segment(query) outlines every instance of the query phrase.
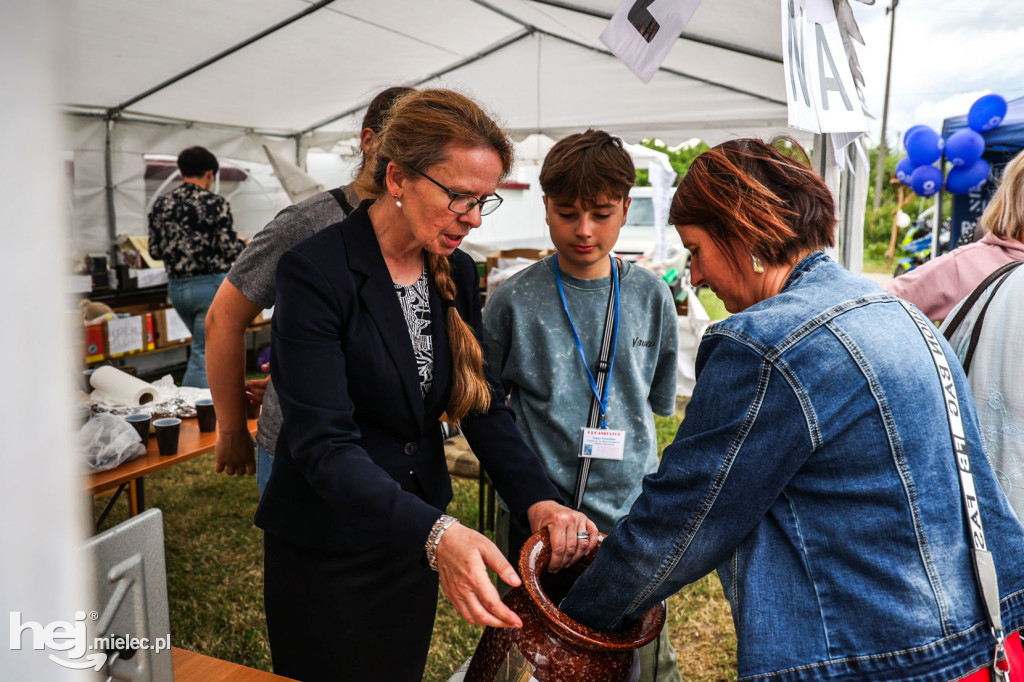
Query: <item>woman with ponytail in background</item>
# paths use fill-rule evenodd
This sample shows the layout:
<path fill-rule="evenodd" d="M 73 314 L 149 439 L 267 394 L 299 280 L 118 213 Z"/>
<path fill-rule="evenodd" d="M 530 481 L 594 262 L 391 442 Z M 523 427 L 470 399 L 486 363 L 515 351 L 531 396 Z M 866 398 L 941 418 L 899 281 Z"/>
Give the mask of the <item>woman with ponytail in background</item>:
<path fill-rule="evenodd" d="M 537 459 L 519 437 L 499 383 L 483 367 L 478 273 L 471 258 L 457 249 L 463 238 L 502 202 L 495 189 L 512 165 L 514 151 L 506 133 L 471 100 L 448 90 L 424 90 L 401 97 L 377 140 L 376 180 L 382 191 L 375 202 L 364 202 L 343 222 L 326 228 L 282 256 L 277 273 L 277 311 L 273 319 L 272 364 L 284 418 L 273 470 L 255 520 L 265 532 L 265 601 L 275 673 L 300 680 L 421 680 L 436 609 L 438 581 L 459 613 L 471 624 L 518 628 L 521 620 L 501 602 L 486 569 L 514 587 L 520 582 L 513 568 L 487 538 L 443 514 L 452 496 L 439 418 L 458 424 L 503 498 L 536 529 L 548 528 L 553 542 L 552 570 L 579 559 L 597 543 L 597 528 L 583 515 L 564 507 Z"/>

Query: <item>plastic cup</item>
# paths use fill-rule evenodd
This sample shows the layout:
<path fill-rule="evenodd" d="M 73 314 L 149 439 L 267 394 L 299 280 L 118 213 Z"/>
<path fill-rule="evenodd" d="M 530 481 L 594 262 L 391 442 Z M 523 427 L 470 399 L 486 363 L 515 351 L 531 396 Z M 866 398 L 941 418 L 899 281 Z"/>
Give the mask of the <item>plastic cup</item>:
<path fill-rule="evenodd" d="M 144 413 L 138 413 L 125 416 L 125 419 L 136 431 L 140 437 L 143 445 L 147 445 L 149 440 L 151 420 L 151 415 Z"/>
<path fill-rule="evenodd" d="M 195 404 L 197 415 L 198 428 L 200 432 L 211 432 L 216 430 L 216 416 L 213 399 L 198 399 Z"/>
<path fill-rule="evenodd" d="M 152 422 L 158 444 L 159 453 L 164 456 L 177 454 L 181 419 L 172 417 L 158 419 Z"/>
<path fill-rule="evenodd" d="M 260 413 L 261 408 L 261 404 L 246 401 L 246 418 L 249 420 L 258 418 Z"/>

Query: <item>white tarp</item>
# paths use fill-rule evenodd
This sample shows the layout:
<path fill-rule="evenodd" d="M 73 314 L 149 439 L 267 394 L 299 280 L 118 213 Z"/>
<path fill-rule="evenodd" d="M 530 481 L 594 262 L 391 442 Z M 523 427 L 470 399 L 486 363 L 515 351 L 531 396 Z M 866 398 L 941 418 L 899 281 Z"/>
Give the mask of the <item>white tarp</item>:
<path fill-rule="evenodd" d="M 73 128 L 68 148 L 72 157 L 74 245 L 79 252 L 106 250 L 112 222 L 118 235 L 144 230 L 143 153 L 173 154 L 190 144 L 202 144 L 222 158 L 264 162 L 263 145 L 303 167 L 307 149 L 332 150 L 356 136 L 365 105 L 380 89 L 397 84 L 452 87 L 475 97 L 520 139 L 537 132 L 556 138 L 589 127 L 601 127 L 631 142 L 655 136 L 672 145 L 696 136 L 710 144 L 741 135 L 769 136 L 787 130 L 786 88 L 782 60 L 780 0 L 703 0 L 647 86 L 603 45 L 599 39 L 620 0 L 594 0 L 584 3 L 559 0 L 339 0 L 313 3 L 305 0 L 181 0 L 71 0 L 67 23 L 66 63 L 58 93 Z M 110 137 L 113 222 L 107 216 L 106 114 L 114 115 Z"/>

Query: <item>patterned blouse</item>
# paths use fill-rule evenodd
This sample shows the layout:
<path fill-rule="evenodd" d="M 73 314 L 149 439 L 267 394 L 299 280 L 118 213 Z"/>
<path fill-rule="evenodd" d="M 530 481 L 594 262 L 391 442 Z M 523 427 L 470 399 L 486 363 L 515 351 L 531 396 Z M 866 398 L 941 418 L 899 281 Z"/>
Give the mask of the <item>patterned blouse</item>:
<path fill-rule="evenodd" d="M 227 200 L 192 183 L 184 183 L 157 199 L 149 216 L 149 251 L 153 257 L 164 261 L 168 277 L 181 278 L 227 272 L 246 244 L 233 229 L 233 220 Z"/>
<path fill-rule="evenodd" d="M 414 353 L 420 381 L 421 395 L 425 396 L 432 384 L 433 366 L 433 357 L 431 316 L 427 275 L 425 270 L 416 282 L 408 286 L 394 284 L 395 291 L 402 308 Z"/>

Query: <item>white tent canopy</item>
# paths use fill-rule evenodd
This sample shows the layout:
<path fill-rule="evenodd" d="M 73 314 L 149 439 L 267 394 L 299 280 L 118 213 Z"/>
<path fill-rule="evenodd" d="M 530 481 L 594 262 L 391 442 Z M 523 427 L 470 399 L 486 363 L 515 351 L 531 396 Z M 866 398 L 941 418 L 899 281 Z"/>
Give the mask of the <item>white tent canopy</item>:
<path fill-rule="evenodd" d="M 200 143 L 221 157 L 264 162 L 264 145 L 303 164 L 307 149 L 330 150 L 357 135 L 365 104 L 382 88 L 397 84 L 452 87 L 475 97 L 520 139 L 537 132 L 556 138 L 587 127 L 601 127 L 631 142 L 657 136 L 670 145 L 696 136 L 710 144 L 741 135 L 769 135 L 788 130 L 779 0 L 704 0 L 651 83 L 645 85 L 597 39 L 620 0 L 592 0 L 586 4 L 554 0 L 340 0 L 313 2 L 302 0 L 173 0 L 77 0 L 69 25 L 69 66 L 60 96 L 70 117 L 74 171 L 74 230 L 79 251 L 104 252 L 113 235 L 145 232 L 142 153 L 176 154 L 183 147 Z"/>

